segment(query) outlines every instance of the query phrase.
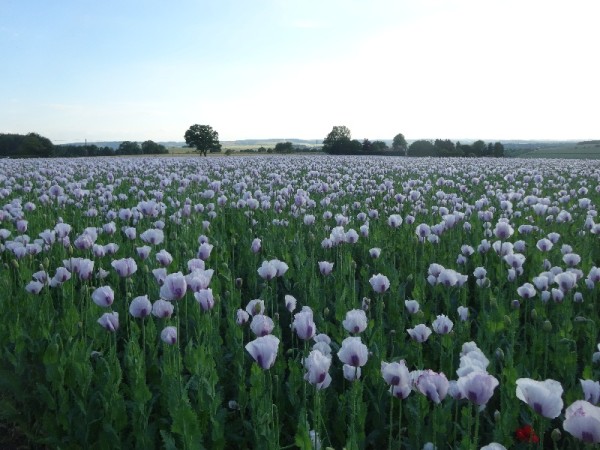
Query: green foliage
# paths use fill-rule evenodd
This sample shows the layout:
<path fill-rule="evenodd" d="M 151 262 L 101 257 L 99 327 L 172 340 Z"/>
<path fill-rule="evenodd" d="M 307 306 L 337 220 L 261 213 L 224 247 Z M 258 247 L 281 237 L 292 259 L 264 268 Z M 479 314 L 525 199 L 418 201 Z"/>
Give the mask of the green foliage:
<path fill-rule="evenodd" d="M 276 144 L 274 150 L 275 153 L 291 153 L 294 149 L 293 143 L 288 141 L 286 142 L 281 142 Z"/>
<path fill-rule="evenodd" d="M 393 139 L 392 146 L 392 150 L 400 152 L 406 152 L 408 148 L 408 145 L 404 136 L 402 133 L 398 133 Z"/>
<path fill-rule="evenodd" d="M 207 155 L 207 152 L 221 152 L 221 145 L 219 142 L 219 138 L 218 134 L 211 126 L 194 124 L 184 133 L 184 138 L 187 145 L 195 148 L 197 152 L 205 156 Z"/>
<path fill-rule="evenodd" d="M 425 140 L 417 140 L 412 143 L 408 148 L 408 156 L 417 156 L 421 157 L 426 156 L 436 156 L 437 154 L 436 150 L 434 146 L 431 141 Z"/>
<path fill-rule="evenodd" d="M 12 134 L 6 134 L 0 133 L 0 157 L 27 158 L 49 157 L 53 155 L 54 146 L 50 140 L 36 133 L 30 133 L 26 135 Z"/>

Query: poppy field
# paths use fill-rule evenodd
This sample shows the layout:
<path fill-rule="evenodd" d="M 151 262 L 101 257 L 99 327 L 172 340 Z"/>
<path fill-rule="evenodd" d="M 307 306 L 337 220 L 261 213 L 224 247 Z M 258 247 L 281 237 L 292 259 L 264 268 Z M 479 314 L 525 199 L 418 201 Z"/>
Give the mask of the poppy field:
<path fill-rule="evenodd" d="M 596 448 L 600 440 L 600 222 L 600 162 L 592 161 L 303 156 L 208 158 L 103 158 L 83 160 L 0 160 L 0 308 L 0 422 L 18 432 L 32 448 L 75 449 L 409 449 Z"/>

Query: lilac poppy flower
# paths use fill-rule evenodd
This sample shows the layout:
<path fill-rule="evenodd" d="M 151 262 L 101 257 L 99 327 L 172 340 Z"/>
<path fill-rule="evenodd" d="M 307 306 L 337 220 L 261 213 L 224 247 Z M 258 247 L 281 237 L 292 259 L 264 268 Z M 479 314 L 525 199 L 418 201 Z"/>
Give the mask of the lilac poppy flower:
<path fill-rule="evenodd" d="M 275 361 L 280 340 L 275 336 L 270 334 L 265 336 L 257 338 L 246 345 L 245 348 L 250 354 L 262 370 L 266 370 L 272 367 Z"/>
<path fill-rule="evenodd" d="M 215 303 L 212 291 L 209 287 L 208 289 L 202 289 L 194 293 L 195 298 L 204 312 L 213 309 Z"/>
<path fill-rule="evenodd" d="M 381 253 L 381 249 L 379 248 L 372 248 L 369 250 L 369 254 L 371 258 L 375 259 L 379 258 Z"/>
<path fill-rule="evenodd" d="M 389 363 L 382 361 L 381 364 L 381 374 L 387 384 L 397 387 L 404 387 L 407 395 L 401 398 L 406 398 L 410 392 L 411 386 L 410 374 L 404 360 L 400 360 L 402 361 Z"/>
<path fill-rule="evenodd" d="M 129 307 L 129 311 L 132 316 L 136 318 L 144 318 L 150 315 L 152 311 L 153 307 L 147 295 L 136 297 L 132 300 Z"/>
<path fill-rule="evenodd" d="M 351 365 L 349 364 L 344 364 L 343 367 L 343 375 L 346 380 L 351 381 L 356 381 L 360 379 L 361 375 L 362 372 L 360 367 Z"/>
<path fill-rule="evenodd" d="M 516 381 L 517 386 L 516 391 L 517 398 L 528 404 L 535 412 L 547 418 L 553 419 L 559 416 L 563 407 L 563 401 L 561 397 L 563 392 L 563 388 L 559 382 L 551 379 L 543 381 L 538 381 L 526 378 L 521 378 Z"/>
<path fill-rule="evenodd" d="M 398 214 L 393 214 L 388 217 L 388 225 L 393 228 L 397 228 L 401 226 L 403 222 L 403 221 L 402 217 Z"/>
<path fill-rule="evenodd" d="M 36 295 L 40 293 L 44 286 L 44 284 L 36 280 L 34 280 L 30 282 L 25 286 L 25 290 L 30 293 Z"/>
<path fill-rule="evenodd" d="M 259 299 L 255 299 L 250 301 L 247 305 L 245 309 L 251 317 L 252 316 L 259 314 L 263 314 L 265 310 L 265 305 L 263 300 Z"/>
<path fill-rule="evenodd" d="M 268 262 L 275 268 L 276 272 L 276 276 L 279 277 L 283 276 L 287 271 L 289 267 L 286 263 L 277 259 L 273 259 Z"/>
<path fill-rule="evenodd" d="M 284 299 L 286 308 L 291 314 L 296 308 L 297 302 L 296 298 L 291 295 L 285 295 Z"/>
<path fill-rule="evenodd" d="M 211 253 L 214 246 L 206 242 L 200 245 L 198 251 L 198 255 L 197 253 L 198 258 L 204 261 L 205 261 L 209 258 Z"/>
<path fill-rule="evenodd" d="M 494 390 L 499 384 L 497 379 L 486 372 L 480 371 L 473 371 L 457 380 L 457 385 L 465 398 L 477 405 L 482 406 L 486 405 L 490 398 L 492 397 Z"/>
<path fill-rule="evenodd" d="M 463 321 L 463 322 L 467 320 L 469 316 L 469 310 L 467 307 L 463 306 L 459 306 L 457 309 L 457 312 L 461 321 Z"/>
<path fill-rule="evenodd" d="M 525 283 L 517 289 L 517 293 L 521 298 L 528 299 L 535 297 L 536 293 L 536 291 L 533 285 L 529 283 Z"/>
<path fill-rule="evenodd" d="M 141 246 L 143 247 L 138 247 L 136 248 L 136 252 L 138 256 L 142 261 L 147 259 L 148 258 L 151 251 L 151 247 L 149 246 Z"/>
<path fill-rule="evenodd" d="M 275 278 L 277 274 L 277 270 L 275 266 L 268 261 L 263 261 L 262 265 L 261 266 L 257 271 L 260 277 L 267 281 L 269 281 L 274 278 Z"/>
<path fill-rule="evenodd" d="M 129 277 L 134 274 L 137 270 L 137 265 L 134 259 L 130 258 L 122 258 L 124 259 L 113 260 L 110 265 L 113 267 L 119 276 L 124 277 Z"/>
<path fill-rule="evenodd" d="M 256 238 L 252 241 L 251 248 L 251 249 L 253 253 L 257 253 L 260 252 L 261 248 L 261 239 L 257 238 Z"/>
<path fill-rule="evenodd" d="M 177 342 L 177 328 L 173 326 L 166 326 L 161 332 L 160 337 L 161 335 L 161 340 L 167 344 L 172 345 L 176 344 Z"/>
<path fill-rule="evenodd" d="M 242 325 L 246 324 L 249 320 L 250 315 L 244 310 L 242 309 L 238 309 L 236 313 L 236 324 L 241 326 Z"/>
<path fill-rule="evenodd" d="M 168 319 L 172 315 L 175 308 L 172 303 L 165 300 L 159 299 L 161 300 L 156 300 L 152 306 L 152 315 L 156 317 L 163 319 Z"/>
<path fill-rule="evenodd" d="M 334 263 L 325 261 L 319 261 L 318 264 L 320 273 L 325 276 L 329 275 L 332 271 L 333 269 Z"/>
<path fill-rule="evenodd" d="M 354 309 L 347 312 L 345 320 L 342 323 L 343 327 L 349 332 L 355 334 L 363 332 L 367 327 L 368 321 L 364 310 L 358 309 Z"/>
<path fill-rule="evenodd" d="M 111 332 L 117 331 L 119 327 L 119 316 L 117 312 L 107 312 L 102 315 L 97 321 L 102 327 Z"/>
<path fill-rule="evenodd" d="M 443 373 L 437 373 L 431 370 L 423 370 L 416 380 L 416 386 L 417 390 L 426 396 L 430 400 L 438 404 L 446 397 L 449 387 L 449 383 L 446 377 Z"/>
<path fill-rule="evenodd" d="M 412 339 L 419 343 L 423 343 L 428 339 L 432 332 L 432 330 L 424 324 L 420 324 L 412 328 L 406 330 Z"/>
<path fill-rule="evenodd" d="M 295 330 L 297 334 L 300 339 L 306 340 L 310 339 L 314 337 L 316 333 L 316 327 L 315 323 L 313 319 L 313 312 L 309 307 L 305 306 L 300 312 L 294 315 L 294 319 L 292 323 L 292 330 Z"/>
<path fill-rule="evenodd" d="M 389 279 L 384 275 L 378 274 L 372 276 L 369 281 L 374 291 L 381 294 L 385 292 L 389 289 L 390 285 Z"/>
<path fill-rule="evenodd" d="M 160 229 L 148 229 L 141 234 L 140 237 L 143 242 L 153 245 L 160 245 L 164 240 L 164 232 Z"/>
<path fill-rule="evenodd" d="M 156 260 L 158 264 L 164 267 L 169 265 L 172 263 L 173 259 L 172 255 L 167 251 L 164 248 L 155 255 Z"/>
<path fill-rule="evenodd" d="M 417 313 L 419 311 L 420 307 L 420 306 L 417 300 L 405 300 L 405 306 L 408 312 L 413 315 Z"/>
<path fill-rule="evenodd" d="M 600 407 L 595 406 L 586 401 L 578 400 L 569 406 L 565 412 L 565 419 L 563 423 L 563 429 L 578 439 L 586 443 L 600 443 Z"/>
<path fill-rule="evenodd" d="M 112 305 L 114 301 L 114 292 L 110 286 L 101 286 L 94 290 L 91 296 L 95 304 L 102 307 L 108 307 Z"/>
<path fill-rule="evenodd" d="M 432 324 L 433 331 L 434 331 L 438 334 L 442 335 L 447 334 L 451 332 L 453 328 L 453 323 L 447 316 L 443 315 L 438 315 Z"/>
<path fill-rule="evenodd" d="M 187 283 L 185 278 L 181 272 L 171 274 L 167 275 L 165 279 L 163 284 L 160 289 L 160 296 L 164 299 L 170 301 L 175 301 L 180 299 L 184 297 L 186 293 L 187 289 Z"/>
<path fill-rule="evenodd" d="M 338 357 L 343 363 L 353 367 L 360 367 L 366 364 L 368 357 L 368 349 L 362 342 L 360 337 L 347 337 L 342 343 L 341 349 L 337 353 Z"/>
<path fill-rule="evenodd" d="M 304 366 L 307 371 L 305 375 L 304 379 L 317 387 L 317 389 L 327 388 L 331 381 L 331 377 L 328 372 L 331 365 L 331 358 L 317 350 L 312 350 L 304 361 Z"/>
<path fill-rule="evenodd" d="M 591 403 L 591 404 L 596 405 L 600 402 L 600 381 L 586 380 L 580 379 L 581 384 L 584 396 L 584 400 Z"/>
<path fill-rule="evenodd" d="M 253 333 L 258 337 L 266 336 L 272 332 L 274 328 L 274 324 L 273 320 L 269 317 L 262 314 L 254 315 L 250 324 L 250 327 Z"/>

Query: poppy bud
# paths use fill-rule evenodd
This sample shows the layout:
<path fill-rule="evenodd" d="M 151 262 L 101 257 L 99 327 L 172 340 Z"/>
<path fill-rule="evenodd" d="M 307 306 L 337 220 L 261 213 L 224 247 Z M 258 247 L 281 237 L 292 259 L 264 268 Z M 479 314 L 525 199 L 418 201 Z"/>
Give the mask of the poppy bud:
<path fill-rule="evenodd" d="M 143 268 L 144 273 L 149 273 L 149 267 L 146 265 L 144 265 Z"/>
<path fill-rule="evenodd" d="M 532 309 L 531 312 L 531 319 L 536 320 L 537 318 L 537 311 L 534 309 Z"/>
<path fill-rule="evenodd" d="M 495 422 L 499 423 L 498 422 L 501 420 L 501 414 L 497 409 L 494 413 L 494 418 Z"/>
<path fill-rule="evenodd" d="M 543 324 L 543 330 L 547 332 L 553 331 L 552 330 L 552 325 L 550 321 L 549 320 L 545 320 Z"/>
<path fill-rule="evenodd" d="M 19 264 L 17 260 L 16 259 L 12 259 L 11 261 L 11 265 L 16 269 L 20 268 L 19 267 Z"/>
<path fill-rule="evenodd" d="M 234 400 L 230 400 L 228 403 L 228 405 L 229 409 L 234 410 L 238 410 L 239 408 L 239 404 Z"/>
<path fill-rule="evenodd" d="M 503 350 L 501 348 L 497 348 L 495 352 L 496 358 L 501 361 L 503 361 L 505 356 Z"/>
<path fill-rule="evenodd" d="M 517 299 L 513 300 L 512 299 L 511 306 L 514 309 L 518 309 L 520 308 L 520 304 L 519 300 L 515 300 Z"/>
<path fill-rule="evenodd" d="M 280 317 L 278 312 L 277 311 L 274 315 L 274 317 L 275 321 L 279 321 L 279 317 Z"/>
<path fill-rule="evenodd" d="M 241 278 L 236 278 L 235 280 L 235 284 L 236 288 L 240 289 L 243 285 L 243 279 Z"/>
<path fill-rule="evenodd" d="M 556 428 L 552 430 L 551 434 L 551 438 L 554 442 L 558 442 L 561 438 L 561 433 L 559 429 L 557 428 Z"/>
<path fill-rule="evenodd" d="M 49 262 L 49 258 L 47 257 L 46 256 L 43 260 L 43 265 L 44 269 L 47 269 L 48 268 L 50 263 Z"/>
<path fill-rule="evenodd" d="M 507 315 L 504 316 L 504 321 L 507 326 L 511 326 L 512 322 L 510 317 Z"/>
<path fill-rule="evenodd" d="M 324 317 L 328 317 L 330 313 L 330 311 L 328 307 L 326 307 L 323 312 Z"/>
<path fill-rule="evenodd" d="M 73 247 L 69 245 L 68 250 L 69 257 L 70 256 L 74 255 L 73 254 Z"/>
<path fill-rule="evenodd" d="M 497 306 L 497 301 L 495 297 L 492 297 L 490 301 L 490 305 L 494 308 L 497 308 L 498 304 Z"/>

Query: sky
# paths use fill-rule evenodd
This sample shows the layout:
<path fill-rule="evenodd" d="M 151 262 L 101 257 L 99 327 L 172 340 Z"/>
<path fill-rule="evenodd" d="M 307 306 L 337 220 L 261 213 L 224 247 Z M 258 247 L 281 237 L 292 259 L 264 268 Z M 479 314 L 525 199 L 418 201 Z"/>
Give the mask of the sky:
<path fill-rule="evenodd" d="M 348 126 L 354 139 L 391 139 L 400 132 L 408 139 L 521 139 L 574 140 L 600 139 L 600 26 L 600 0 L 251 0 L 0 0 L 0 133 L 39 133 L 56 143 L 134 140 L 180 141 L 191 124 L 211 125 L 223 140 L 280 138 L 323 139 L 335 125 Z"/>

